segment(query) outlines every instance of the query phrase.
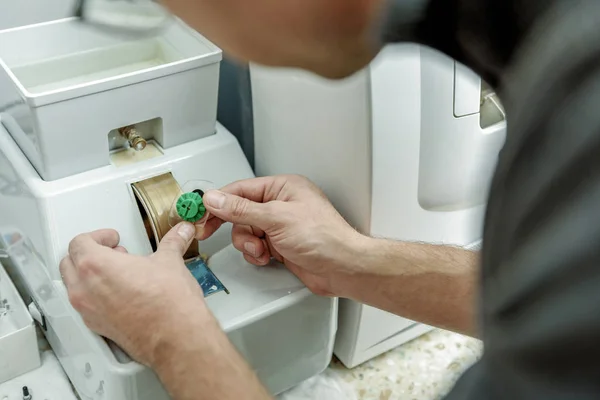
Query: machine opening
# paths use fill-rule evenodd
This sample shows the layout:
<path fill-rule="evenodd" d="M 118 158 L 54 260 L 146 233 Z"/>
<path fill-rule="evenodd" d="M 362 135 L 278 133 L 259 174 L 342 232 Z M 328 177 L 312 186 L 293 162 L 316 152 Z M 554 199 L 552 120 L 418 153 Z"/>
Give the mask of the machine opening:
<path fill-rule="evenodd" d="M 114 127 L 108 134 L 108 141 L 109 151 L 113 152 L 128 149 L 136 150 L 141 153 L 145 149 L 144 142 L 148 143 L 152 141 L 158 141 L 162 137 L 163 127 L 163 123 L 162 118 L 153 118 L 153 119 L 145 121 L 133 123 L 129 125 Z"/>
<path fill-rule="evenodd" d="M 115 166 L 120 167 L 162 156 L 163 152 L 161 148 L 159 139 L 162 138 L 163 124 L 162 117 L 149 120 L 120 127 L 116 127 L 109 132 L 107 137 L 111 163 Z"/>

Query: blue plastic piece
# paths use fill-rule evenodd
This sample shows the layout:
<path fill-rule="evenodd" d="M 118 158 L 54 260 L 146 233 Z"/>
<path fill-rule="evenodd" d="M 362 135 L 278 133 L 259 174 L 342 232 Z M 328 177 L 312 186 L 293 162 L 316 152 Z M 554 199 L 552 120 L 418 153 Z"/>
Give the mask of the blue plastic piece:
<path fill-rule="evenodd" d="M 204 298 L 219 292 L 224 291 L 229 295 L 229 292 L 220 280 L 216 276 L 208 266 L 204 260 L 200 258 L 198 258 L 186 264 L 187 267 L 201 287 L 204 293 Z"/>

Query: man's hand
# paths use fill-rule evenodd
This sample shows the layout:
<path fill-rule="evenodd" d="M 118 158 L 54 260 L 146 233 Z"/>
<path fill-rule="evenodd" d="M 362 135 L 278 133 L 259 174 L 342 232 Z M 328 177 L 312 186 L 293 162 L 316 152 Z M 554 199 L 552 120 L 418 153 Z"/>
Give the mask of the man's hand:
<path fill-rule="evenodd" d="M 150 366 L 154 363 L 157 349 L 163 341 L 186 340 L 186 326 L 190 326 L 190 319 L 203 317 L 210 321 L 210 315 L 207 310 L 203 312 L 204 300 L 202 290 L 184 265 L 182 257 L 193 239 L 194 228 L 191 224 L 183 223 L 170 231 L 160 243 L 156 253 L 148 257 L 129 255 L 119 244 L 119 234 L 113 230 L 102 230 L 78 236 L 70 243 L 68 256 L 63 259 L 60 265 L 60 271 L 69 294 L 69 299 L 90 329 L 116 342 L 137 361 Z"/>
<path fill-rule="evenodd" d="M 182 222 L 164 236 L 156 253 L 148 257 L 129 255 L 119 244 L 119 236 L 115 230 L 103 230 L 81 235 L 74 239 L 69 246 L 69 254 L 59 265 L 72 305 L 82 316 L 88 327 L 97 333 L 114 341 L 136 360 L 154 369 L 173 400 L 196 400 L 218 398 L 224 400 L 245 399 L 266 400 L 270 397 L 253 372 L 231 344 L 206 306 L 202 290 L 184 264 L 183 256 L 193 239 L 195 230 L 192 224 Z"/>
<path fill-rule="evenodd" d="M 272 257 L 283 263 L 315 293 L 323 295 L 340 295 L 336 293 L 334 276 L 347 273 L 346 267 L 352 264 L 352 258 L 359 252 L 359 248 L 365 238 L 351 227 L 334 208 L 323 193 L 307 179 L 299 176 L 276 176 L 239 181 L 226 186 L 220 191 L 208 191 L 204 197 L 204 202 L 211 215 L 204 228 L 199 234 L 199 240 L 205 239 L 214 233 L 224 221 L 233 222 L 232 239 L 234 247 L 242 252 L 247 261 L 256 265 L 266 265 Z"/>
<path fill-rule="evenodd" d="M 219 191 L 208 191 L 204 197 L 205 205 L 212 215 L 197 238 L 202 240 L 211 235 L 224 221 L 233 222 L 233 244 L 252 264 L 265 265 L 273 257 L 281 261 L 315 293 L 348 298 L 418 321 L 468 334 L 476 332 L 474 318 L 477 275 L 477 254 L 462 249 L 417 243 L 404 243 L 366 237 L 351 228 L 317 187 L 305 178 L 297 176 L 277 176 L 244 180 L 226 186 Z"/>

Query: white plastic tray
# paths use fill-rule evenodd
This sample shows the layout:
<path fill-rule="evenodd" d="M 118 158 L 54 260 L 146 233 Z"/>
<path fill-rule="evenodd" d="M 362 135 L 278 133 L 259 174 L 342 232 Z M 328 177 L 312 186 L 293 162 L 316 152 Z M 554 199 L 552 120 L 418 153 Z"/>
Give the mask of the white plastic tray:
<path fill-rule="evenodd" d="M 39 106 L 145 81 L 199 67 L 221 61 L 221 50 L 179 21 L 174 21 L 160 36 L 144 38 L 129 38 L 117 35 L 111 35 L 82 24 L 78 19 L 71 18 L 0 31 L 0 66 L 30 105 Z"/>
<path fill-rule="evenodd" d="M 0 384 L 41 366 L 36 333 L 35 324 L 24 303 L 1 263 L 0 265 L 0 302 L 6 302 L 4 306 L 0 305 Z M 7 311 L 3 310 L 8 307 Z"/>

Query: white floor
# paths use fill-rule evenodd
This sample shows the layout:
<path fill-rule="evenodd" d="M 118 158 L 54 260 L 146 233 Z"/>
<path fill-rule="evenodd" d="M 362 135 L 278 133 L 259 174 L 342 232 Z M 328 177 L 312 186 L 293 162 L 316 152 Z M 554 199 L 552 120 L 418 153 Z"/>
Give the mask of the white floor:
<path fill-rule="evenodd" d="M 386 353 L 351 370 L 346 369 L 339 361 L 334 360 L 326 372 L 320 376 L 311 379 L 279 397 L 279 400 L 313 400 L 317 399 L 338 400 L 439 400 L 445 396 L 463 372 L 479 358 L 482 350 L 482 343 L 474 339 L 441 330 L 436 330 Z"/>

